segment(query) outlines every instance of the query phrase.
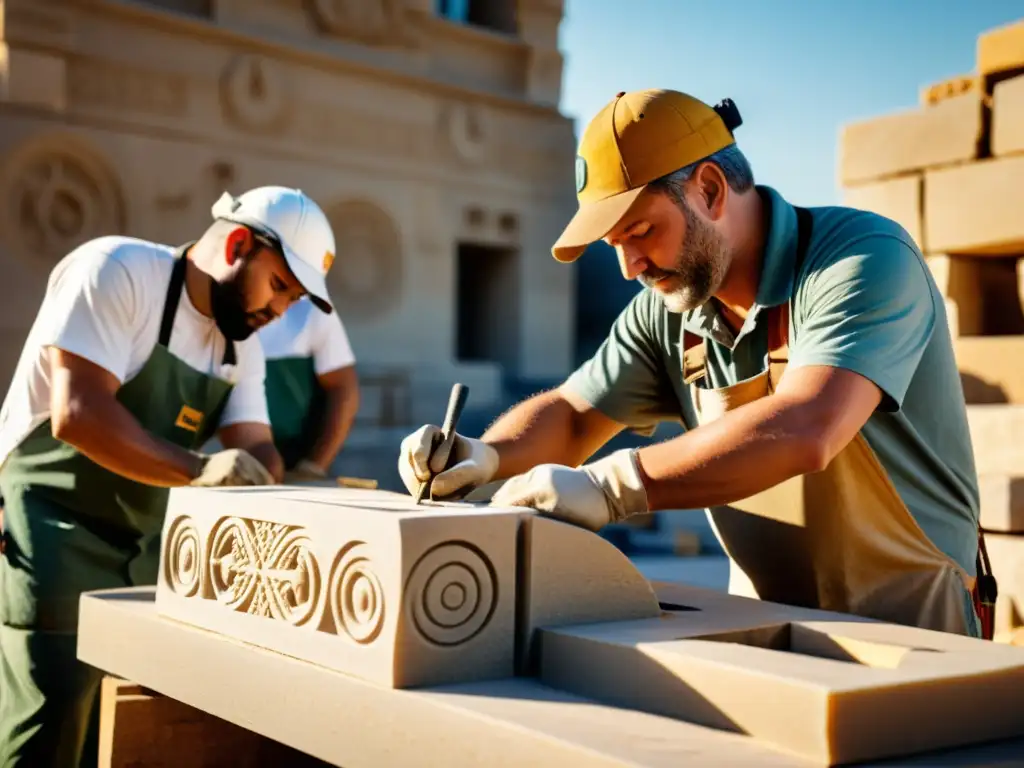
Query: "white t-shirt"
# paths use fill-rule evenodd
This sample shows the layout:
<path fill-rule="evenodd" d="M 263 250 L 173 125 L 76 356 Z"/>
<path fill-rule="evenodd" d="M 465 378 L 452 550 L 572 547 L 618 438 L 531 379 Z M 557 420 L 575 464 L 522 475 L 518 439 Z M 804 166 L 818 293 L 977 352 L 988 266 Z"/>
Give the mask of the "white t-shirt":
<path fill-rule="evenodd" d="M 322 312 L 306 297 L 291 306 L 282 316 L 262 327 L 258 333 L 266 361 L 294 357 L 313 357 L 315 373 L 320 375 L 355 364 L 355 358 L 347 333 L 338 315 L 337 309 L 329 314 Z"/>
<path fill-rule="evenodd" d="M 28 336 L 0 414 L 0 465 L 26 435 L 49 417 L 51 375 L 47 347 L 52 345 L 87 359 L 112 373 L 122 384 L 133 378 L 147 361 L 158 342 L 165 300 L 174 262 L 175 248 L 127 237 L 113 236 L 88 241 L 63 258 L 51 272 L 43 302 Z M 168 351 L 196 370 L 234 384 L 219 426 L 245 422 L 269 423 L 264 387 L 265 361 L 257 335 L 235 344 L 236 365 L 223 365 L 226 341 L 213 321 L 197 311 L 183 286 L 172 330 Z"/>

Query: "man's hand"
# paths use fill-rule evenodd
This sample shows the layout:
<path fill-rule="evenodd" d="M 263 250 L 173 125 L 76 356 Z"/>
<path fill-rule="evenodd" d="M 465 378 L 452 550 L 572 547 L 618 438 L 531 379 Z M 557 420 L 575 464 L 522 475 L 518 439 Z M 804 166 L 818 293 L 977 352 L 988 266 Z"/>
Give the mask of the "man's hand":
<path fill-rule="evenodd" d="M 442 472 L 447 456 L 431 455 L 432 448 L 441 438 L 441 429 L 434 425 L 425 425 L 404 439 L 401 444 L 398 465 L 399 473 L 409 493 L 415 496 L 421 482 L 435 472 L 430 488 L 430 497 L 435 498 L 461 498 L 476 488 L 488 483 L 497 471 L 499 463 L 498 453 L 493 447 L 479 440 L 456 434 L 451 449 L 453 465 L 447 470 Z"/>
<path fill-rule="evenodd" d="M 610 523 L 648 512 L 647 498 L 634 449 L 624 449 L 577 469 L 553 464 L 542 464 L 527 472 L 509 479 L 492 497 L 490 504 L 494 506 L 509 506 L 530 507 L 561 520 L 595 531 Z"/>
<path fill-rule="evenodd" d="M 190 482 L 191 486 L 205 487 L 271 485 L 275 484 L 275 479 L 267 469 L 254 457 L 246 451 L 239 449 L 227 449 L 202 458 L 202 467 L 198 475 Z"/>

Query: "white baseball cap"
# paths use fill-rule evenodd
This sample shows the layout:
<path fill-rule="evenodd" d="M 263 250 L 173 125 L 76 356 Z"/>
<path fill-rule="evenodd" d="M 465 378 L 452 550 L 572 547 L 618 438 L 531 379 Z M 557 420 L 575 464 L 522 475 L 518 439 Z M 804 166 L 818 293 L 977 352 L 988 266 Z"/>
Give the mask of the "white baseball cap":
<path fill-rule="evenodd" d="M 333 311 L 326 285 L 326 275 L 335 258 L 335 238 L 327 217 L 319 206 L 300 190 L 277 186 L 263 186 L 248 191 L 236 198 L 226 191 L 211 208 L 212 218 L 234 222 L 250 228 L 256 236 L 264 238 L 270 246 L 281 252 L 295 277 L 309 295 L 313 303 L 322 311 L 329 314 Z"/>

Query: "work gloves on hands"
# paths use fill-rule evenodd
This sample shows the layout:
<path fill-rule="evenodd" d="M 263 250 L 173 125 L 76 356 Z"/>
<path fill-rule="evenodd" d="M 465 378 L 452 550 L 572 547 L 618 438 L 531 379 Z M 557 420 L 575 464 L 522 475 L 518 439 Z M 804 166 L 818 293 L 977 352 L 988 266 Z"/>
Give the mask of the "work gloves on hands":
<path fill-rule="evenodd" d="M 609 523 L 623 520 L 631 516 L 648 512 L 648 500 L 634 449 L 624 449 L 613 453 L 602 459 L 576 468 L 553 464 L 542 464 L 523 474 L 510 478 L 499 488 L 490 501 L 491 506 L 516 506 L 533 508 L 549 516 L 596 532 Z"/>
<path fill-rule="evenodd" d="M 432 452 L 443 436 L 440 427 L 427 424 L 405 438 L 401 443 L 398 464 L 399 473 L 409 493 L 415 496 L 421 482 L 434 476 L 428 491 L 432 498 L 458 499 L 490 481 L 497 471 L 499 462 L 497 451 L 491 446 L 479 440 L 456 434 L 451 449 L 451 467 L 444 471 L 447 456 Z"/>
<path fill-rule="evenodd" d="M 208 455 L 198 454 L 202 461 L 202 468 L 198 476 L 191 481 L 189 485 L 203 487 L 269 485 L 277 484 L 275 479 L 259 460 L 249 453 L 240 449 L 227 449 Z"/>
<path fill-rule="evenodd" d="M 329 479 L 327 473 L 317 464 L 307 459 L 302 459 L 297 462 L 294 467 L 285 474 L 284 483 L 292 483 L 306 481 L 312 481 Z"/>

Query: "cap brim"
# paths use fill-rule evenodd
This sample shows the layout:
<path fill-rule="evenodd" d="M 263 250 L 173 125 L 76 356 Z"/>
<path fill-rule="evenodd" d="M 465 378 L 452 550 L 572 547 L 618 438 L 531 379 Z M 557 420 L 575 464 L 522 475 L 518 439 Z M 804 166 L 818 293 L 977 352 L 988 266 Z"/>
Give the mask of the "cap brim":
<path fill-rule="evenodd" d="M 564 263 L 574 262 L 589 245 L 603 238 L 620 222 L 646 187 L 640 186 L 598 201 L 581 205 L 552 248 L 552 253 L 555 259 Z"/>
<path fill-rule="evenodd" d="M 286 245 L 284 251 L 286 261 L 294 276 L 306 291 L 310 299 L 322 312 L 329 314 L 334 310 L 329 298 L 325 276 L 319 271 L 294 254 Z"/>

